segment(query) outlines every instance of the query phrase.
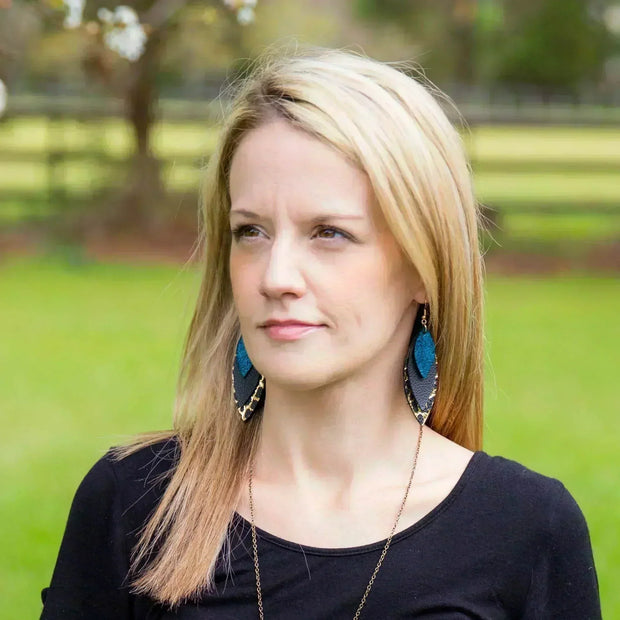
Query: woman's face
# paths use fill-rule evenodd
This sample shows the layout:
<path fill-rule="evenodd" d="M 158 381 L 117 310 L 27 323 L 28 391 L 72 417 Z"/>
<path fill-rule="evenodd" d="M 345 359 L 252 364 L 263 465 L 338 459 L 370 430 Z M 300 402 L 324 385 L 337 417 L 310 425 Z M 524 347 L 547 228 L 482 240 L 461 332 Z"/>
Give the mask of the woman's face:
<path fill-rule="evenodd" d="M 398 354 L 404 356 L 418 303 L 425 301 L 423 288 L 415 271 L 403 257 L 378 208 L 367 176 L 332 148 L 283 121 L 275 119 L 245 134 L 232 160 L 229 183 L 231 200 L 230 222 L 233 233 L 229 264 L 233 295 L 246 348 L 253 363 L 266 380 L 294 389 L 313 389 L 339 380 Z M 297 322 L 292 325 L 264 326 L 269 321 Z"/>

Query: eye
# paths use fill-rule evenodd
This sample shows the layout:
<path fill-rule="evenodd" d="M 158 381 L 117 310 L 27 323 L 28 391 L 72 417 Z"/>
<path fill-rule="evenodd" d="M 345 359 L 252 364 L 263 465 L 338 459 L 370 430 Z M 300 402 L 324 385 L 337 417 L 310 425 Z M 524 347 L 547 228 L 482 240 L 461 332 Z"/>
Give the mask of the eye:
<path fill-rule="evenodd" d="M 337 235 L 340 235 L 340 239 L 341 238 L 350 239 L 350 236 L 346 233 L 336 228 L 324 226 L 319 228 L 318 234 L 322 233 L 326 233 L 328 236 L 324 236 L 318 237 L 324 239 L 334 239 L 339 238 Z"/>
<path fill-rule="evenodd" d="M 232 234 L 235 240 L 239 241 L 238 240 L 242 238 L 253 238 L 257 237 L 259 232 L 257 228 L 253 226 L 249 225 L 240 225 L 232 229 Z"/>
<path fill-rule="evenodd" d="M 231 231 L 235 241 L 239 241 L 243 239 L 254 239 L 259 237 L 261 232 L 257 227 L 248 224 L 244 224 L 236 227 Z M 326 226 L 322 226 L 317 229 L 316 234 L 317 238 L 327 240 L 343 238 L 351 240 L 351 236 L 347 233 L 336 228 Z"/>

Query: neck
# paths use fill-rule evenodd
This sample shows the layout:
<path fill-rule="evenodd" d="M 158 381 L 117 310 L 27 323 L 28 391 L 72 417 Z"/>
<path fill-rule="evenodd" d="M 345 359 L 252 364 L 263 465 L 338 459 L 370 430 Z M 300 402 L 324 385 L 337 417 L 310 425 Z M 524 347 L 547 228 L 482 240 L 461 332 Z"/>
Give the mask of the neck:
<path fill-rule="evenodd" d="M 403 390 L 401 361 L 397 361 L 377 372 L 377 368 L 312 391 L 292 391 L 277 385 L 268 385 L 261 424 L 261 434 L 255 469 L 256 477 L 268 482 L 303 489 L 323 490 L 330 495 L 365 487 L 371 479 L 379 483 L 388 479 L 396 472 L 399 478 L 411 468 L 411 456 L 415 448 L 419 426 L 408 406 Z"/>

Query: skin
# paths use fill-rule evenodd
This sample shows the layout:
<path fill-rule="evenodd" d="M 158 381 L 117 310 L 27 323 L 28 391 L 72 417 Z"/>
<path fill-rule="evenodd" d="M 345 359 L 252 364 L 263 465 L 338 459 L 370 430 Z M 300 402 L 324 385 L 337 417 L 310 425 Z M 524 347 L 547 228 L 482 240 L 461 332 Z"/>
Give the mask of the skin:
<path fill-rule="evenodd" d="M 229 264 L 233 295 L 246 348 L 255 367 L 266 377 L 266 395 L 259 448 L 254 468 L 253 489 L 257 526 L 299 543 L 328 547 L 356 546 L 387 538 L 408 482 L 419 429 L 406 400 L 402 385 L 402 369 L 418 305 L 426 300 L 425 289 L 413 266 L 404 258 L 379 209 L 367 176 L 331 147 L 278 119 L 262 125 L 244 136 L 234 156 L 229 179 L 232 241 Z M 438 504 L 452 489 L 473 454 L 426 427 L 414 480 L 397 532 L 409 526 Z M 261 323 L 273 317 L 321 324 L 319 328 L 295 340 L 283 341 L 271 338 Z M 250 516 L 246 484 L 240 496 L 238 512 L 249 520 Z"/>

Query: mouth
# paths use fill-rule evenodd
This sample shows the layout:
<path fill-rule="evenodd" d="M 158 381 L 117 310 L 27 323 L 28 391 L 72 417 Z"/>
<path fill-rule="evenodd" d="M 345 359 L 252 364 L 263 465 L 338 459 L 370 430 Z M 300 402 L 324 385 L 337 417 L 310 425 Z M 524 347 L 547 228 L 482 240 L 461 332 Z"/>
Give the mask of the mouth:
<path fill-rule="evenodd" d="M 275 340 L 287 341 L 296 340 L 318 330 L 326 326 L 319 324 L 311 324 L 292 321 L 279 322 L 271 321 L 262 326 L 268 336 Z"/>
<path fill-rule="evenodd" d="M 305 321 L 294 319 L 285 319 L 281 320 L 277 319 L 269 319 L 259 325 L 261 327 L 266 327 L 274 325 L 306 325 L 304 326 L 313 325 L 320 325 L 318 324 L 310 323 Z"/>

